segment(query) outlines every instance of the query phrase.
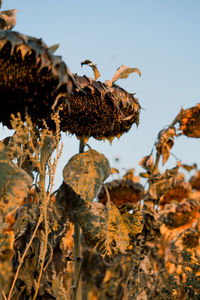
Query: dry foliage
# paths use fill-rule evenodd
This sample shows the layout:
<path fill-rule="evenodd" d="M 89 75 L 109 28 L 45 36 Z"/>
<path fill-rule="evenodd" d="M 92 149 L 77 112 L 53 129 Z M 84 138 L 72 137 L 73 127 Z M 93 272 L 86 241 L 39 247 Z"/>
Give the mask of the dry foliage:
<path fill-rule="evenodd" d="M 134 123 L 139 124 L 140 105 L 134 96 L 115 84 L 115 80 L 127 78 L 133 71 L 141 75 L 139 69 L 121 66 L 112 79 L 105 82 L 96 81 L 100 75 L 96 66 L 89 60 L 82 61 L 81 65 L 89 65 L 94 70 L 94 80 L 85 76 L 71 75 L 61 58 L 53 55 L 59 44 L 48 47 L 40 40 L 14 32 L 9 32 L 15 24 L 15 10 L 0 12 L 0 56 L 0 89 L 2 109 L 0 115 L 0 121 L 14 129 L 16 133 L 0 142 L 0 299 L 27 300 L 59 300 L 70 299 L 79 300 L 186 299 L 199 299 L 200 295 L 199 275 L 200 271 L 200 171 L 196 164 L 189 166 L 178 161 L 175 167 L 161 172 L 159 168 L 160 157 L 164 165 L 171 155 L 170 151 L 176 139 L 181 134 L 191 137 L 200 137 L 200 104 L 181 111 L 170 125 L 159 132 L 157 140 L 151 153 L 143 158 L 140 162 L 145 171 L 138 176 L 134 176 L 134 169 L 127 170 L 124 176 L 111 182 L 103 183 L 111 173 L 119 174 L 118 170 L 110 167 L 109 162 L 103 154 L 90 148 L 84 153 L 85 142 L 91 136 L 100 139 L 119 137 L 130 129 Z M 70 159 L 63 169 L 64 181 L 53 194 L 53 189 L 58 161 L 62 153 L 61 131 L 68 131 L 80 138 L 80 151 Z M 180 171 L 181 167 L 189 172 L 195 170 L 195 174 L 187 181 Z M 139 183 L 140 177 L 147 178 L 148 187 L 144 187 Z"/>

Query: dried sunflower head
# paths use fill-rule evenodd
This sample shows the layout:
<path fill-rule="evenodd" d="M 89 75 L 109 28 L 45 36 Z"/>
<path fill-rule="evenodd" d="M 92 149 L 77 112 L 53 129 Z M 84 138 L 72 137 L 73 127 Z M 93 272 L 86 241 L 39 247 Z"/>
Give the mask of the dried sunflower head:
<path fill-rule="evenodd" d="M 60 57 L 52 55 L 48 50 L 48 47 L 44 44 L 42 40 L 20 34 L 21 33 L 6 31 L 0 31 L 0 85 L 1 103 L 0 120 L 5 125 L 10 126 L 10 114 L 20 112 L 22 117 L 26 111 L 31 117 L 33 121 L 37 121 L 43 118 L 48 119 L 52 110 L 61 99 L 68 97 L 73 87 L 73 78 L 70 73 L 65 64 Z"/>
<path fill-rule="evenodd" d="M 200 138 L 200 104 L 199 102 L 196 106 L 189 108 L 185 110 L 181 109 L 181 110 L 177 118 L 177 121 L 180 125 L 179 130 L 181 130 L 183 134 L 189 137 Z"/>
<path fill-rule="evenodd" d="M 86 139 L 91 136 L 97 139 L 104 139 L 106 138 L 112 141 L 115 136 L 119 138 L 123 133 L 128 132 L 133 123 L 139 124 L 139 119 L 140 105 L 134 95 L 115 85 L 110 87 L 106 84 L 99 81 L 92 80 L 86 76 L 79 76 L 75 75 L 75 79 L 82 90 L 78 89 L 75 89 L 68 99 L 67 103 L 63 104 L 63 109 L 61 113 L 61 129 L 64 131 L 68 131 L 73 134 L 75 134 L 78 138 L 83 137 Z"/>
<path fill-rule="evenodd" d="M 174 211 L 171 210 L 165 215 L 163 220 L 165 225 L 170 229 L 176 228 L 184 225 L 189 224 L 199 215 L 199 206 L 198 202 L 192 199 L 190 199 L 182 203 L 176 205 Z"/>
<path fill-rule="evenodd" d="M 130 203 L 136 203 L 142 199 L 144 194 L 144 190 L 142 185 L 133 181 L 124 179 L 120 179 L 118 180 L 114 180 L 111 182 L 105 184 L 108 190 L 110 197 L 111 201 L 118 207 L 125 204 Z M 106 204 L 107 201 L 105 189 L 103 186 L 98 196 L 98 201 L 104 204 Z"/>
<path fill-rule="evenodd" d="M 168 204 L 172 202 L 173 201 L 180 202 L 184 199 L 188 197 L 192 191 L 192 189 L 191 185 L 183 180 L 181 181 L 179 181 L 172 187 L 163 195 L 161 196 L 159 204 L 162 206 L 166 204 Z"/>

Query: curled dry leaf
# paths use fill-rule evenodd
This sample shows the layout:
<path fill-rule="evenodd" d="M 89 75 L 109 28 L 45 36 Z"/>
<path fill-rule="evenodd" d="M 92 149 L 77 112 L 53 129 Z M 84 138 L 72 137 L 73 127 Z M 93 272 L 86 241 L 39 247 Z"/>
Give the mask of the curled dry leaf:
<path fill-rule="evenodd" d="M 182 168 L 189 172 L 192 170 L 197 169 L 197 164 L 195 163 L 191 165 L 183 164 L 181 166 Z"/>
<path fill-rule="evenodd" d="M 63 171 L 64 182 L 67 184 L 79 195 L 88 203 L 92 201 L 98 194 L 100 190 L 104 180 L 110 175 L 110 167 L 109 162 L 104 155 L 94 150 L 91 149 L 86 152 L 75 155 L 72 157 L 64 168 Z"/>
<path fill-rule="evenodd" d="M 54 54 L 57 49 L 59 48 L 60 44 L 58 43 L 53 45 L 49 47 L 48 48 L 49 52 L 53 54 Z"/>
<path fill-rule="evenodd" d="M 115 168 L 112 167 L 110 170 L 110 174 L 119 174 L 119 170 Z"/>
<path fill-rule="evenodd" d="M 142 159 L 139 163 L 141 167 L 142 167 L 150 174 L 152 173 L 154 168 L 153 156 L 152 154 L 147 156 L 146 156 L 142 158 Z"/>
<path fill-rule="evenodd" d="M 11 113 L 15 114 L 19 111 L 23 118 L 26 111 L 30 116 L 33 122 L 40 122 L 43 117 L 47 122 L 53 110 L 63 99 L 68 97 L 75 83 L 72 75 L 60 57 L 52 55 L 47 46 L 42 40 L 27 36 L 16 32 L 0 31 L 0 86 L 1 102 L 0 121 L 5 125 L 10 126 L 10 117 Z"/>
<path fill-rule="evenodd" d="M 177 179 L 179 169 L 181 164 L 178 162 L 176 167 L 171 169 L 167 169 L 162 175 L 158 174 L 151 177 L 148 178 L 149 188 L 147 196 L 145 197 L 146 199 L 148 198 L 156 200 L 159 200 L 161 196 L 165 193 L 173 186 L 174 186 Z"/>
<path fill-rule="evenodd" d="M 15 9 L 10 9 L 12 10 L 1 11 L 0 14 L 0 29 L 3 30 L 12 30 L 16 24 L 16 14 L 17 10 Z M 0 6 L 1 8 L 1 4 L 0 2 Z"/>
<path fill-rule="evenodd" d="M 93 62 L 89 60 L 84 60 L 86 61 L 81 62 L 81 68 L 83 65 L 87 65 L 91 67 L 94 73 L 94 80 L 96 81 L 100 76 L 100 74 L 97 67 Z"/>
<path fill-rule="evenodd" d="M 181 110 L 177 117 L 177 121 L 180 125 L 179 130 L 183 131 L 182 132 L 181 134 L 183 134 L 189 137 L 200 138 L 200 104 L 199 102 L 196 106 L 186 109 L 187 110 L 181 109 Z"/>
<path fill-rule="evenodd" d="M 76 88 L 65 104 L 63 104 L 63 109 L 60 114 L 61 123 L 60 124 L 62 131 L 68 131 L 80 138 L 82 137 L 86 139 L 91 136 L 99 140 L 107 138 L 110 142 L 115 137 L 120 137 L 123 133 L 128 132 L 131 127 L 134 123 L 138 126 L 139 122 L 140 105 L 135 97 L 120 87 L 112 87 L 110 88 L 105 84 L 99 81 L 95 81 L 85 76 L 82 77 L 75 75 L 75 79 L 82 90 Z M 132 116 L 131 118 L 125 119 L 130 116 Z"/>
<path fill-rule="evenodd" d="M 176 132 L 175 127 L 171 127 L 171 126 L 166 129 L 160 131 L 158 135 L 158 140 L 156 143 L 156 147 L 157 151 L 162 157 L 162 164 L 164 165 L 167 161 L 170 155 L 170 150 L 172 147 L 174 143 L 174 137 L 176 134 Z"/>
<path fill-rule="evenodd" d="M 128 78 L 128 76 L 132 73 L 136 72 L 140 77 L 141 75 L 141 73 L 139 69 L 137 68 L 131 68 L 123 65 L 117 69 L 117 71 L 113 77 L 111 81 L 112 83 L 112 84 L 119 79 L 124 79 Z"/>

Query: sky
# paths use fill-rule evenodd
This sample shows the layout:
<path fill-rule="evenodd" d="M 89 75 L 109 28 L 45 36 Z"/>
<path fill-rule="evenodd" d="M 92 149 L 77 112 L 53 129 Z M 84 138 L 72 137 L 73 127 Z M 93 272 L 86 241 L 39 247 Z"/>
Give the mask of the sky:
<path fill-rule="evenodd" d="M 136 74 L 131 74 L 127 80 L 121 79 L 116 83 L 130 92 L 135 93 L 142 108 L 140 116 L 140 123 L 138 128 L 134 125 L 128 133 L 123 135 L 119 140 L 115 139 L 111 145 L 107 142 L 97 141 L 91 138 L 88 143 L 93 148 L 102 153 L 109 159 L 111 166 L 119 169 L 122 175 L 126 169 L 135 168 L 137 174 L 142 171 L 139 162 L 144 156 L 150 153 L 159 131 L 171 123 L 182 107 L 187 108 L 195 105 L 200 102 L 200 4 L 199 0 L 107 0 L 96 1 L 38 0 L 31 1 L 23 0 L 3 0 L 2 10 L 17 9 L 17 24 L 13 30 L 42 39 L 49 46 L 60 42 L 60 46 L 56 53 L 61 56 L 72 72 L 93 77 L 91 69 L 87 66 L 81 67 L 80 62 L 86 59 L 92 60 L 97 66 L 101 74 L 99 80 L 104 81 L 112 78 L 118 68 L 122 65 L 139 68 L 142 74 L 141 78 Z M 200 165 L 200 140 L 184 137 L 178 137 L 171 152 L 184 163 L 191 164 L 195 162 Z M 58 166 L 55 188 L 62 183 L 62 169 L 72 155 L 78 152 L 78 142 L 75 136 L 67 136 L 63 134 L 62 140 L 64 144 L 63 154 Z M 172 156 L 166 164 L 167 168 L 175 166 L 177 161 Z M 0 130 L 1 139 L 10 134 L 5 127 Z M 118 157 L 119 161 L 114 160 Z"/>

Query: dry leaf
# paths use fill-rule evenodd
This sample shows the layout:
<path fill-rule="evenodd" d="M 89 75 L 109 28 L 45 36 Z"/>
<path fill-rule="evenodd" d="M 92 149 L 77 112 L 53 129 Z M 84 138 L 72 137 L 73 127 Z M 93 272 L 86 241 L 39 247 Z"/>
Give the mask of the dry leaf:
<path fill-rule="evenodd" d="M 174 136 L 176 135 L 176 131 L 175 127 L 171 127 L 171 126 L 166 129 L 160 131 L 158 135 L 158 140 L 156 143 L 156 147 L 157 151 L 161 156 L 162 154 L 162 164 L 164 165 L 167 161 L 170 155 L 170 150 L 172 147 L 174 143 Z"/>
<path fill-rule="evenodd" d="M 147 156 L 146 156 L 142 158 L 142 159 L 139 163 L 139 165 L 145 169 L 145 171 L 146 169 L 148 173 L 152 173 L 154 168 L 153 156 L 152 154 Z M 144 175 L 144 173 L 139 173 L 142 174 Z M 143 177 L 145 176 L 139 175 Z"/>
<path fill-rule="evenodd" d="M 157 200 L 172 187 L 173 187 L 176 181 L 178 175 L 178 171 L 180 167 L 180 162 L 177 162 L 177 166 L 176 167 L 171 169 L 167 169 L 162 175 L 158 174 L 154 176 L 149 178 L 148 183 L 149 181 L 149 186 L 148 197 L 150 196 L 151 199 L 153 199 Z"/>
<path fill-rule="evenodd" d="M 13 28 L 16 24 L 16 14 L 17 10 L 15 9 L 10 9 L 12 10 L 1 11 L 0 14 L 0 29 L 3 30 L 12 30 Z"/>
<path fill-rule="evenodd" d="M 110 174 L 119 174 L 119 170 L 115 168 L 112 167 L 110 170 Z"/>
<path fill-rule="evenodd" d="M 48 48 L 50 53 L 54 54 L 57 49 L 59 48 L 60 44 L 58 43 L 53 45 L 49 47 Z"/>
<path fill-rule="evenodd" d="M 89 65 L 92 69 L 94 73 L 94 80 L 97 80 L 100 76 L 100 74 L 96 65 L 94 64 L 93 63 L 93 62 L 89 60 L 84 60 L 86 61 L 81 62 L 81 67 L 84 65 Z"/>
<path fill-rule="evenodd" d="M 63 170 L 64 182 L 72 188 L 76 193 L 82 197 L 85 201 L 90 202 L 97 196 L 101 188 L 103 182 L 110 174 L 110 167 L 109 162 L 104 155 L 94 150 L 91 149 L 86 152 L 75 155 L 71 158 Z"/>
<path fill-rule="evenodd" d="M 113 77 L 111 81 L 113 83 L 119 79 L 123 79 L 128 78 L 128 77 L 130 74 L 135 72 L 138 73 L 139 76 L 141 76 L 141 73 L 139 69 L 137 68 L 132 68 L 122 65 L 121 67 L 117 69 L 117 71 Z"/>

